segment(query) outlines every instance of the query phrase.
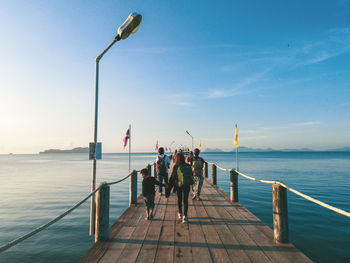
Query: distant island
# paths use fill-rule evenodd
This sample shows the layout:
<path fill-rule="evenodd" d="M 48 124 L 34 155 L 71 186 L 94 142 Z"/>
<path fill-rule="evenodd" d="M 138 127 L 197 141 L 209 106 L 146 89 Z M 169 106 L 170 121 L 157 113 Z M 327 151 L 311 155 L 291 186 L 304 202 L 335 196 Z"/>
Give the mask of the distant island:
<path fill-rule="evenodd" d="M 70 150 L 51 149 L 45 150 L 46 151 L 39 152 L 39 154 L 43 154 L 60 153 L 89 153 L 89 148 L 87 147 L 76 147 L 78 148 L 74 148 Z"/>
<path fill-rule="evenodd" d="M 350 152 L 350 147 L 337 148 L 333 149 L 321 150 L 313 150 L 308 148 L 296 149 L 276 149 L 268 148 L 264 149 L 258 148 L 252 148 L 241 146 L 243 147 L 239 147 L 238 150 L 240 152 Z M 215 148 L 216 149 L 207 148 L 203 151 L 206 152 L 232 152 L 237 151 L 234 149 L 229 151 L 225 151 L 221 149 Z"/>

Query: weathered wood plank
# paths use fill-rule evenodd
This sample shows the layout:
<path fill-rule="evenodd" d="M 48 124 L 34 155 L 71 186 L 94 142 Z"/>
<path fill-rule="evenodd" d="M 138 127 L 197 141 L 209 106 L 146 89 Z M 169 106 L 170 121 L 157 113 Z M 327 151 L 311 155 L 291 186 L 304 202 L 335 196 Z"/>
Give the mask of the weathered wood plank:
<path fill-rule="evenodd" d="M 116 262 L 116 259 L 119 258 L 122 253 L 123 249 L 126 247 L 127 243 L 125 242 L 119 242 L 116 240 L 127 240 L 131 237 L 135 230 L 135 227 L 124 226 L 117 235 L 116 237 L 112 238 L 112 240 L 108 242 L 110 243 L 108 249 L 98 262 L 101 263 L 105 263 Z"/>
<path fill-rule="evenodd" d="M 248 257 L 251 262 L 270 262 L 269 258 L 266 256 L 262 250 L 256 243 L 244 230 L 240 224 L 247 223 L 245 220 L 237 220 L 233 218 L 231 214 L 227 212 L 225 208 L 232 206 L 225 201 L 221 201 L 217 196 L 214 189 L 210 186 L 206 185 L 205 189 L 210 193 L 210 199 L 214 200 L 215 208 L 217 212 L 217 218 L 226 221 L 226 224 L 229 230 L 229 234 L 234 236 L 237 241 L 236 246 L 237 244 L 238 251 L 241 247 L 241 251 L 245 253 Z M 221 209 L 216 209 L 220 206 Z M 242 258 L 245 257 L 241 254 Z"/>
<path fill-rule="evenodd" d="M 260 221 L 257 217 L 250 212 L 243 206 L 238 206 L 234 211 L 232 207 L 227 209 L 232 216 L 238 220 L 245 220 L 252 223 L 249 225 L 242 224 L 242 226 L 247 231 L 253 235 L 258 231 L 262 232 L 254 236 L 255 241 L 263 248 L 265 248 L 265 253 L 268 253 L 270 258 L 276 262 L 313 262 L 290 243 L 282 244 L 278 244 L 278 245 L 273 242 L 273 233 L 272 229 L 267 226 Z M 218 188 L 216 190 L 221 197 L 227 200 L 227 195 L 222 189 Z M 272 252 L 268 252 L 268 250 L 273 250 Z M 254 225 L 254 228 L 250 225 Z"/>
<path fill-rule="evenodd" d="M 141 248 L 138 256 L 136 262 L 154 262 L 154 261 L 158 246 L 158 242 L 160 237 L 160 233 L 162 228 L 162 224 L 161 223 L 164 219 L 166 208 L 163 204 L 167 204 L 166 203 L 165 197 L 160 197 L 159 201 L 155 209 L 154 219 L 152 219 L 148 231 Z"/>
<path fill-rule="evenodd" d="M 149 229 L 149 227 L 151 223 L 151 221 L 145 220 L 146 214 L 145 209 L 145 205 L 141 203 L 140 202 L 138 211 L 137 220 L 132 223 L 132 224 L 136 223 L 136 227 L 134 232 L 130 238 L 129 240 L 121 241 L 122 242 L 127 242 L 128 245 L 124 247 L 122 253 L 116 262 L 120 263 L 121 262 L 135 262 L 138 256 L 145 238 Z M 155 211 L 156 211 L 160 198 L 159 196 L 156 196 L 155 201 L 156 206 L 155 207 Z"/>
<path fill-rule="evenodd" d="M 164 199 L 165 212 L 162 224 L 162 226 L 158 246 L 156 255 L 155 260 L 156 263 L 173 262 L 174 260 L 174 255 L 175 247 L 174 249 L 175 238 L 174 234 L 175 230 L 175 216 L 176 210 L 175 205 L 175 194 L 172 194 L 170 198 Z"/>
<path fill-rule="evenodd" d="M 86 255 L 79 261 L 81 262 L 98 262 L 98 261 L 104 254 L 108 248 L 110 244 L 110 242 L 106 241 L 102 241 L 97 243 L 91 248 L 90 248 Z M 113 236 L 117 235 L 120 230 L 124 227 L 124 225 L 133 216 L 137 208 L 138 207 L 134 206 L 125 210 L 124 212 L 119 218 L 112 226 L 110 229 L 110 237 Z"/>
<path fill-rule="evenodd" d="M 190 241 L 189 230 L 188 224 L 186 223 L 182 223 L 182 221 L 181 220 L 177 218 L 175 225 L 175 253 L 174 262 L 192 262 L 192 249 Z"/>
<path fill-rule="evenodd" d="M 189 217 L 189 233 L 192 250 L 193 256 L 193 262 L 196 263 L 208 263 L 212 262 L 212 260 L 210 254 L 205 237 L 205 236 L 202 230 L 198 216 L 196 212 L 195 206 L 193 201 L 192 200 L 189 204 L 189 209 L 188 213 Z"/>
<path fill-rule="evenodd" d="M 216 207 L 217 203 L 215 199 L 211 196 L 206 203 L 208 205 L 203 205 L 207 212 L 207 214 L 211 216 L 211 220 L 217 232 L 221 239 L 228 254 L 233 262 L 251 262 L 250 258 L 249 258 L 244 249 L 230 230 L 228 225 L 233 222 L 230 215 L 228 216 L 223 214 L 222 211 L 225 207 Z M 208 191 L 207 187 L 204 191 Z"/>
<path fill-rule="evenodd" d="M 273 239 L 273 233 L 271 229 L 262 223 L 259 219 L 238 203 L 230 203 L 230 196 L 221 189 L 211 184 L 207 178 L 204 183 L 202 193 L 202 201 L 195 201 L 189 200 L 189 224 L 182 224 L 177 217 L 177 195 L 172 193 L 169 199 L 156 195 L 154 219 L 150 221 L 145 220 L 145 207 L 141 196 L 137 199 L 137 203 L 126 210 L 110 230 L 110 240 L 96 243 L 81 260 L 81 262 L 166 262 L 193 262 L 197 263 L 216 262 L 312 262 L 291 244 L 274 244 Z"/>
<path fill-rule="evenodd" d="M 196 212 L 199 220 L 209 249 L 211 257 L 214 262 L 231 262 L 231 260 L 215 229 L 212 224 L 211 220 L 210 219 L 210 215 L 207 214 L 205 208 L 204 208 L 202 203 L 196 203 L 195 206 Z M 201 193 L 202 199 L 203 197 Z M 203 195 L 205 195 L 204 192 Z"/>
<path fill-rule="evenodd" d="M 245 208 L 241 206 L 226 206 L 225 209 L 232 217 L 233 219 L 241 222 L 240 226 L 261 249 L 264 253 L 271 261 L 276 262 L 296 262 L 296 258 L 298 258 L 298 262 L 311 262 L 310 260 L 293 246 L 290 243 L 288 246 L 274 243 L 272 239 L 267 236 L 264 232 L 272 232 L 272 230 L 262 223 L 259 219 L 255 217 L 251 217 L 252 214 Z M 208 189 L 214 194 L 214 198 L 217 200 L 227 200 L 227 194 L 223 192 L 219 188 L 213 187 Z M 261 231 L 262 228 L 265 231 Z"/>

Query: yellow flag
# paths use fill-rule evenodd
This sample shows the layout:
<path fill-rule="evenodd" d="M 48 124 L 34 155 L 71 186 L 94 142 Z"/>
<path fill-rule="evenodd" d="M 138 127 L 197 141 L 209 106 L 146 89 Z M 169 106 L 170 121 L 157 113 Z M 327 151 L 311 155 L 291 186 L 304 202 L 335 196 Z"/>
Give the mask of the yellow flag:
<path fill-rule="evenodd" d="M 234 144 L 237 149 L 239 147 L 238 140 L 238 131 L 237 124 L 235 125 L 235 129 Z"/>
<path fill-rule="evenodd" d="M 199 148 L 200 152 L 202 149 L 202 144 L 200 139 Z"/>

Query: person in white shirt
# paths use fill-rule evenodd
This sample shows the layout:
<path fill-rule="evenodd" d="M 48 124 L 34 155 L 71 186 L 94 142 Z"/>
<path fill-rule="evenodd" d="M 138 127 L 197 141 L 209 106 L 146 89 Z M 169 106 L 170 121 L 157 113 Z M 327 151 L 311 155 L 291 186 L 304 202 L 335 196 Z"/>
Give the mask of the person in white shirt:
<path fill-rule="evenodd" d="M 162 184 L 164 179 L 164 181 L 167 186 L 168 182 L 168 170 L 170 162 L 170 158 L 164 153 L 164 148 L 162 147 L 160 147 L 158 151 L 159 155 L 157 156 L 155 166 L 156 164 L 156 170 L 158 177 L 159 182 Z M 159 192 L 161 196 L 162 194 L 162 185 L 159 186 Z"/>

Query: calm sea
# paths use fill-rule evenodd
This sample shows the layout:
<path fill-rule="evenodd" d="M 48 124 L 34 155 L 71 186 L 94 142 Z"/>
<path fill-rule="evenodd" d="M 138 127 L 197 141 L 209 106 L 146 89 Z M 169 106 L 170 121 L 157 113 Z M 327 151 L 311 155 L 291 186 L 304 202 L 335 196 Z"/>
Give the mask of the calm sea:
<path fill-rule="evenodd" d="M 52 219 L 81 200 L 89 193 L 92 173 L 92 163 L 87 159 L 87 154 L 46 154 L 44 155 L 0 155 L 0 179 L 2 183 L 0 194 L 0 245 L 4 244 L 28 232 Z M 304 193 L 339 208 L 350 211 L 350 153 L 332 152 L 304 152 L 298 153 L 270 152 L 268 153 L 240 153 L 240 171 L 246 174 L 260 179 L 279 180 Z M 350 262 L 350 219 L 319 206 L 288 192 L 289 232 L 291 242 L 315 262 Z M 52 226 L 0 255 L 0 262 L 77 262 L 93 244 L 93 238 L 89 236 L 89 201 Z M 252 181 L 239 177 L 239 201 L 266 224 L 272 228 L 272 186 Z M 98 161 L 97 182 L 118 180 L 128 174 L 128 156 L 124 154 L 105 154 L 102 161 Z M 128 180 L 111 187 L 111 201 L 110 222 L 115 222 L 128 205 Z M 226 168 L 236 167 L 233 153 L 202 153 L 205 159 Z M 155 154 L 134 154 L 132 158 L 132 168 L 138 170 L 155 159 Z M 229 177 L 227 173 L 218 170 L 218 185 L 229 192 Z"/>

